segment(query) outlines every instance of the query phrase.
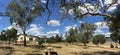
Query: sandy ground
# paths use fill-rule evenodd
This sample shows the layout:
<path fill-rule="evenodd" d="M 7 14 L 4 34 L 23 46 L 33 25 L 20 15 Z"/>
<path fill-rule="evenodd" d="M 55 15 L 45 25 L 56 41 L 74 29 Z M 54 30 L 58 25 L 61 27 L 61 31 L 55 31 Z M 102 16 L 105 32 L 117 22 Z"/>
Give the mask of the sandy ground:
<path fill-rule="evenodd" d="M 55 51 L 59 54 L 57 55 L 75 55 L 75 53 L 80 53 L 81 52 L 88 53 L 102 51 L 107 51 L 116 52 L 120 52 L 120 46 L 119 44 L 118 46 L 119 48 L 110 48 L 110 44 L 100 45 L 99 47 L 95 45 L 91 44 L 88 45 L 88 47 L 81 46 L 75 45 L 70 45 L 66 46 L 65 44 L 53 44 L 49 45 L 44 45 L 46 46 L 48 46 L 44 49 L 37 48 L 31 47 L 16 46 L 12 45 L 0 45 L 1 46 L 10 46 L 15 48 L 13 49 L 11 54 L 10 52 L 11 52 L 11 50 L 1 49 L 0 50 L 0 55 L 5 55 L 9 53 L 10 53 L 10 54 L 11 55 L 20 55 L 33 54 L 40 54 L 45 55 L 45 51 L 48 47 L 49 46 L 51 46 L 53 49 Z M 56 47 L 52 47 L 53 46 L 58 46 Z M 57 48 L 60 47 L 62 48 Z"/>

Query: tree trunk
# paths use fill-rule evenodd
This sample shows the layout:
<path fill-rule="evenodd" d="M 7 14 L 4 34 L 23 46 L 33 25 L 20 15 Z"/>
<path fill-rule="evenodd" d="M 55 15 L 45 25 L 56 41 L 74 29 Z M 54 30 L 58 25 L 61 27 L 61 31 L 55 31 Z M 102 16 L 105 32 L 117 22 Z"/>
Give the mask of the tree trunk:
<path fill-rule="evenodd" d="M 118 48 L 117 43 L 116 41 L 115 46 L 115 48 Z"/>
<path fill-rule="evenodd" d="M 85 45 L 83 46 L 87 46 L 86 43 L 82 43 Z"/>
<path fill-rule="evenodd" d="M 9 40 L 8 44 L 12 43 L 9 41 L 11 41 L 9 37 L 9 39 L 8 42 Z"/>
<path fill-rule="evenodd" d="M 99 43 L 97 45 L 99 48 Z"/>
<path fill-rule="evenodd" d="M 26 40 L 26 36 L 25 29 L 23 30 L 24 40 L 24 47 L 28 46 L 27 45 Z"/>

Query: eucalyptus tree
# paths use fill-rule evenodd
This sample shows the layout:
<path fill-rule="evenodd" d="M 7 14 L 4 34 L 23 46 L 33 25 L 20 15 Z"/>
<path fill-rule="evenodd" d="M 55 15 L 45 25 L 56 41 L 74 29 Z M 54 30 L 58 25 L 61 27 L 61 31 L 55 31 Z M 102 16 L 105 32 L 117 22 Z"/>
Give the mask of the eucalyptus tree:
<path fill-rule="evenodd" d="M 68 33 L 67 35 L 67 33 L 65 34 L 66 38 L 66 41 L 70 43 L 77 42 L 77 38 L 78 34 L 77 36 L 78 32 L 77 28 L 73 29 L 75 28 L 71 28 Z"/>
<path fill-rule="evenodd" d="M 105 17 L 105 19 L 109 27 L 110 33 L 111 33 L 110 36 L 112 40 L 116 43 L 116 47 L 117 47 L 117 43 L 119 43 L 120 45 L 120 10 L 118 10 L 120 9 L 116 10 L 112 13 L 110 14 L 113 15 L 113 18 Z"/>
<path fill-rule="evenodd" d="M 99 16 L 108 17 L 104 20 L 108 20 L 107 19 L 110 21 L 117 15 L 111 15 L 111 12 L 114 13 L 116 12 L 110 11 L 112 7 L 116 7 L 114 6 L 118 7 L 114 9 L 117 10 L 119 10 L 120 8 L 120 4 L 119 6 L 120 2 L 119 0 L 110 0 L 109 2 L 106 0 L 60 0 L 60 4 L 59 2 L 60 6 L 59 6 L 61 11 L 65 11 L 61 13 L 64 15 L 62 16 L 67 16 L 64 18 L 71 16 L 71 13 L 73 18 L 71 19 L 76 20 L 81 19 L 87 17 L 91 15 L 94 16 Z M 115 34 L 120 32 L 115 32 L 111 34 L 112 38 L 118 42 L 120 39 L 118 36 L 118 35 Z M 119 24 L 118 21 L 119 23 L 118 19 L 117 22 L 117 23 L 113 23 L 117 25 L 115 25 L 111 24 L 111 26 L 115 27 L 113 28 L 112 28 L 109 26 L 111 30 L 109 31 L 114 30 L 112 32 L 116 30 L 118 31 L 117 29 L 120 29 L 118 28 L 116 29 L 116 27 L 120 26 L 117 24 Z M 117 38 L 117 40 L 115 39 L 113 38 Z"/>
<path fill-rule="evenodd" d="M 9 42 L 10 45 L 12 39 L 12 41 L 16 41 L 17 37 L 17 30 L 14 28 L 10 28 L 12 29 L 7 29 L 6 32 L 7 38 Z"/>
<path fill-rule="evenodd" d="M 79 38 L 80 40 L 79 41 L 84 44 L 85 47 L 88 42 L 89 44 L 90 36 L 91 38 L 93 33 L 94 34 L 95 29 L 96 31 L 96 26 L 93 24 L 86 23 L 82 23 L 80 28 L 79 29 Z"/>
<path fill-rule="evenodd" d="M 6 10 L 6 14 L 9 18 L 10 16 L 10 21 L 11 23 L 15 23 L 21 28 L 24 35 L 24 46 L 26 46 L 26 27 L 30 25 L 28 24 L 31 24 L 34 20 L 36 17 L 41 16 L 42 10 L 43 12 L 43 6 L 42 8 L 41 1 L 39 0 L 15 0 L 11 2 L 10 1 L 10 5 L 9 3 Z"/>
<path fill-rule="evenodd" d="M 0 35 L 0 40 L 5 41 L 9 40 L 7 39 L 6 30 L 2 30 L 1 34 Z"/>
<path fill-rule="evenodd" d="M 98 16 L 96 15 L 100 16 L 112 18 L 112 14 L 111 16 L 108 11 L 109 11 L 109 8 L 110 10 L 112 6 L 119 6 L 120 2 L 117 0 L 110 0 L 108 3 L 107 0 L 60 0 L 59 4 L 61 5 L 59 6 L 61 11 L 62 9 L 64 12 L 63 11 L 64 16 L 68 16 L 71 12 L 74 16 L 74 19 L 80 19 L 90 15 L 94 16 Z"/>

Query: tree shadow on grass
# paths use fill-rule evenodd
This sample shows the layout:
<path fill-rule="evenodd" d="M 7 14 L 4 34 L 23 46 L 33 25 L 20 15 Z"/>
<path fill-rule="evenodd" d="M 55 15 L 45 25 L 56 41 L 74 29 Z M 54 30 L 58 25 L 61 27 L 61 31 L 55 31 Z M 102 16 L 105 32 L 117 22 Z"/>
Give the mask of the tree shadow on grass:
<path fill-rule="evenodd" d="M 45 46 L 41 45 L 29 45 L 26 47 L 29 47 L 37 49 L 44 50 L 45 48 Z"/>
<path fill-rule="evenodd" d="M 79 55 L 120 55 L 120 52 L 118 52 L 106 51 L 95 52 L 89 53 L 85 51 L 81 52 L 78 52 L 80 53 L 75 52 L 72 54 Z"/>
<path fill-rule="evenodd" d="M 116 52 L 108 51 L 103 51 L 101 52 L 94 52 L 91 54 L 95 54 L 98 55 L 96 54 L 107 55 L 120 55 L 120 52 Z"/>

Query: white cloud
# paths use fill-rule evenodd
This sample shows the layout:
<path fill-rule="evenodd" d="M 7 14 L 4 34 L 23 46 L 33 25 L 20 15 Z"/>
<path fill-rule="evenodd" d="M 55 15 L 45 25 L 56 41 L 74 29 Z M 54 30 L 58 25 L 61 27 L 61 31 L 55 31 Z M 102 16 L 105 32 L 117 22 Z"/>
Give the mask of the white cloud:
<path fill-rule="evenodd" d="M 5 28 L 6 29 L 4 30 L 13 28 L 17 29 L 18 28 L 18 24 L 17 26 L 14 22 L 13 24 Z"/>
<path fill-rule="evenodd" d="M 47 3 L 47 1 L 45 0 L 41 0 L 42 3 Z"/>
<path fill-rule="evenodd" d="M 104 5 L 107 5 L 112 3 L 117 0 L 105 0 L 104 3 Z M 118 0 L 117 2 L 119 5 L 120 1 L 120 0 Z"/>
<path fill-rule="evenodd" d="M 70 30 L 72 27 L 74 29 L 78 26 L 75 24 L 72 26 L 66 26 L 64 31 L 66 32 Z"/>
<path fill-rule="evenodd" d="M 70 14 L 73 14 L 73 9 L 71 9 L 67 12 Z"/>
<path fill-rule="evenodd" d="M 18 36 L 19 34 L 23 34 L 22 29 L 18 27 L 15 29 L 18 30 L 18 34 L 17 32 Z"/>
<path fill-rule="evenodd" d="M 118 4 L 117 3 L 112 5 L 113 6 L 109 7 L 107 11 L 110 12 L 108 11 L 112 11 L 116 9 L 116 5 L 118 5 L 120 2 L 120 0 L 118 0 Z M 104 5 L 112 4 L 115 0 L 105 0 L 104 3 Z"/>
<path fill-rule="evenodd" d="M 103 33 L 103 31 L 99 29 L 96 29 L 95 32 L 98 33 Z"/>
<path fill-rule="evenodd" d="M 56 34 L 60 34 L 60 31 L 58 29 L 54 31 L 51 31 L 47 32 L 47 36 L 55 36 Z"/>
<path fill-rule="evenodd" d="M 87 13 L 87 9 L 83 7 L 79 6 L 78 5 L 78 10 L 82 10 L 80 12 L 84 14 L 85 13 Z"/>
<path fill-rule="evenodd" d="M 100 34 L 104 34 L 106 38 L 107 37 L 110 37 L 110 33 L 105 31 L 109 31 L 107 30 L 109 29 L 106 23 L 104 22 L 96 22 L 95 24 L 97 27 L 96 31 L 95 29 L 95 34 L 94 35 Z"/>
<path fill-rule="evenodd" d="M 84 23 L 86 22 L 80 21 L 78 22 L 80 23 Z"/>
<path fill-rule="evenodd" d="M 113 0 L 105 0 L 104 3 L 105 5 L 110 4 L 111 4 Z"/>
<path fill-rule="evenodd" d="M 22 31 L 20 27 L 16 26 L 14 24 L 11 26 L 9 26 L 3 29 L 5 30 L 13 28 L 14 28 L 19 32 L 16 34 L 22 34 Z"/>
<path fill-rule="evenodd" d="M 118 4 L 120 4 L 120 0 L 118 0 Z"/>
<path fill-rule="evenodd" d="M 77 25 L 75 24 L 72 26 L 77 27 Z"/>
<path fill-rule="evenodd" d="M 103 3 L 103 1 L 101 0 L 99 0 L 102 7 L 104 6 Z"/>
<path fill-rule="evenodd" d="M 104 22 L 97 22 L 94 24 L 98 27 L 97 28 L 101 29 L 106 28 L 108 29 L 108 27 L 106 23 Z"/>
<path fill-rule="evenodd" d="M 59 26 L 60 25 L 60 21 L 56 20 L 51 20 L 47 22 L 47 25 L 54 26 Z"/>
<path fill-rule="evenodd" d="M 10 29 L 14 27 L 11 26 L 9 26 L 5 29 Z"/>
<path fill-rule="evenodd" d="M 108 32 L 106 34 L 105 32 L 105 37 L 110 37 L 110 34 L 112 33 Z"/>
<path fill-rule="evenodd" d="M 88 3 L 85 3 L 85 6 L 88 8 L 86 9 L 87 8 L 81 7 L 78 8 L 80 9 L 85 12 L 82 13 L 84 13 L 89 12 L 86 10 L 88 9 L 90 13 L 100 13 L 99 9 L 98 9 L 94 6 Z"/>
<path fill-rule="evenodd" d="M 40 37 L 44 35 L 45 35 L 42 31 L 44 28 L 36 24 L 31 24 L 30 27 L 31 28 L 26 31 L 28 35 L 29 34 L 35 36 L 39 36 Z"/>
<path fill-rule="evenodd" d="M 72 28 L 74 27 L 70 26 L 66 26 L 64 31 L 68 31 Z"/>
<path fill-rule="evenodd" d="M 38 25 L 34 24 L 31 24 L 30 27 L 36 27 Z"/>
<path fill-rule="evenodd" d="M 117 4 L 112 5 L 114 6 L 108 7 L 110 8 L 106 11 L 113 11 L 117 8 L 116 7 Z"/>

